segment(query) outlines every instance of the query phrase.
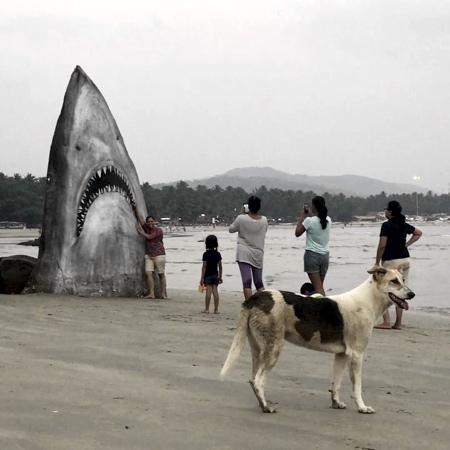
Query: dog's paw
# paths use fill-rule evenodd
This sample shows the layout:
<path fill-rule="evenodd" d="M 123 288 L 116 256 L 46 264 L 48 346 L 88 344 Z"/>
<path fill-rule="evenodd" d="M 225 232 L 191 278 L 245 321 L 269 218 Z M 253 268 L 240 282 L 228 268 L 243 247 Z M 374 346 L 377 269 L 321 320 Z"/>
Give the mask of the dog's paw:
<path fill-rule="evenodd" d="M 347 405 L 343 402 L 341 401 L 337 401 L 333 400 L 332 403 L 332 408 L 337 409 L 346 409 Z"/>
<path fill-rule="evenodd" d="M 276 413 L 277 411 L 275 404 L 269 401 L 267 401 L 267 405 L 262 408 L 262 409 L 264 413 Z"/>
<path fill-rule="evenodd" d="M 359 413 L 367 414 L 371 414 L 375 413 L 375 411 L 372 407 L 368 406 L 363 406 L 365 407 L 358 408 Z"/>

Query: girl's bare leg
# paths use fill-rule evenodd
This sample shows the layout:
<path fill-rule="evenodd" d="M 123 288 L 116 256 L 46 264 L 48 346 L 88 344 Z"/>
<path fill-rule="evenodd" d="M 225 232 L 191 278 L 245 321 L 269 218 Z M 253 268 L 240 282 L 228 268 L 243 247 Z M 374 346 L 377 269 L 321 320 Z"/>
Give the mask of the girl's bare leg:
<path fill-rule="evenodd" d="M 214 313 L 217 314 L 219 313 L 218 309 L 219 305 L 219 296 L 218 287 L 217 285 L 213 285 L 212 287 L 212 291 L 214 299 Z"/>
<path fill-rule="evenodd" d="M 147 281 L 149 292 L 149 294 L 144 298 L 149 298 L 153 299 L 155 298 L 154 291 L 154 287 L 153 272 L 146 272 Z"/>
<path fill-rule="evenodd" d="M 324 296 L 326 295 L 324 290 L 323 281 L 324 277 L 323 277 L 318 273 L 308 273 L 308 276 L 316 291 L 316 292 L 321 294 Z"/>
<path fill-rule="evenodd" d="M 157 274 L 159 275 L 160 285 L 160 294 L 161 298 L 166 299 L 168 298 L 167 291 L 166 282 L 166 278 L 165 273 L 161 273 L 163 274 Z"/>
<path fill-rule="evenodd" d="M 213 288 L 211 285 L 207 285 L 206 287 L 205 298 L 205 309 L 201 312 L 205 313 L 209 313 L 209 309 L 210 305 L 211 295 Z"/>
<path fill-rule="evenodd" d="M 391 327 L 394 329 L 401 330 L 402 328 L 402 320 L 403 310 L 400 308 L 396 306 L 396 320 L 393 326 Z"/>
<path fill-rule="evenodd" d="M 386 311 L 383 315 L 383 321 L 381 324 L 373 326 L 375 327 L 373 328 L 382 329 L 389 329 L 391 328 L 390 321 L 390 315 L 388 310 L 386 310 Z"/>

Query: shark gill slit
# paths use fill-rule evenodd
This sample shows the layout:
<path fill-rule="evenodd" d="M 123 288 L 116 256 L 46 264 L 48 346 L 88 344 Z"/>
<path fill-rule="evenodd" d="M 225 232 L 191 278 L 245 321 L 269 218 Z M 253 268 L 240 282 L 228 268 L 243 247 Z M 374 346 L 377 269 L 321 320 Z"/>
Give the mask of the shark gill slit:
<path fill-rule="evenodd" d="M 125 198 L 135 212 L 134 206 L 135 200 L 127 177 L 114 166 L 104 166 L 104 167 L 97 169 L 91 177 L 86 186 L 78 206 L 76 233 L 78 237 L 81 234 L 89 208 L 100 195 L 107 193 L 119 193 Z"/>

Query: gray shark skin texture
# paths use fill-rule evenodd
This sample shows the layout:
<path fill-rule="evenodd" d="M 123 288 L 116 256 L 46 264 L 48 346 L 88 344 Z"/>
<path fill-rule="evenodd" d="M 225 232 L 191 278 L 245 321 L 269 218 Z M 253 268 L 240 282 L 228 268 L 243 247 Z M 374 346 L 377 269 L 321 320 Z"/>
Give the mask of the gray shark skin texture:
<path fill-rule="evenodd" d="M 135 230 L 136 219 L 133 203 L 145 214 L 146 208 L 136 169 L 129 156 L 119 129 L 102 94 L 78 65 L 72 75 L 66 91 L 62 108 L 56 127 L 50 151 L 42 231 L 37 264 L 30 277 L 26 291 L 86 296 L 131 297 L 142 296 L 146 287 L 144 265 L 145 241 Z"/>

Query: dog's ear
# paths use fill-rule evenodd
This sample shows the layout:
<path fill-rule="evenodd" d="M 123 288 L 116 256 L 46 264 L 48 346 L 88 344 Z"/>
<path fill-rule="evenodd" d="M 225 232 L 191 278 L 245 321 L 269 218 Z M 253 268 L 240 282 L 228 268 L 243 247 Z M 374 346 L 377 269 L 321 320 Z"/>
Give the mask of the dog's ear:
<path fill-rule="evenodd" d="M 384 268 L 380 266 L 375 266 L 371 269 L 367 271 L 369 272 L 367 273 L 372 274 L 374 280 L 376 281 L 378 280 L 387 273 L 387 270 Z"/>
<path fill-rule="evenodd" d="M 383 275 L 388 272 L 387 271 L 386 269 L 380 266 L 375 265 L 375 266 L 371 268 L 371 269 L 367 271 L 370 274 L 376 274 Z"/>

